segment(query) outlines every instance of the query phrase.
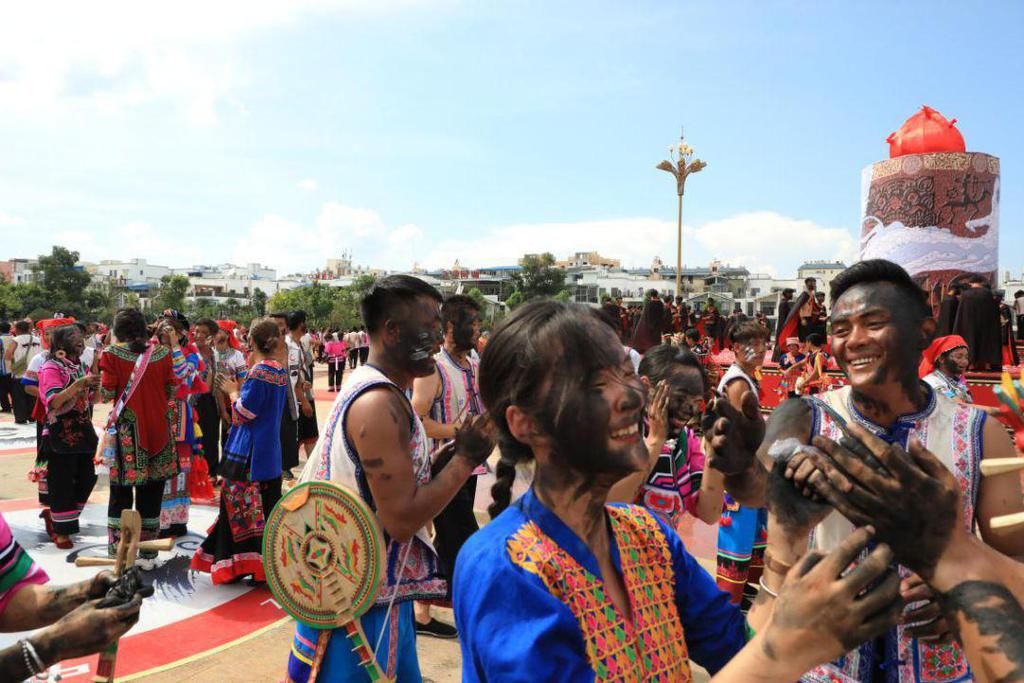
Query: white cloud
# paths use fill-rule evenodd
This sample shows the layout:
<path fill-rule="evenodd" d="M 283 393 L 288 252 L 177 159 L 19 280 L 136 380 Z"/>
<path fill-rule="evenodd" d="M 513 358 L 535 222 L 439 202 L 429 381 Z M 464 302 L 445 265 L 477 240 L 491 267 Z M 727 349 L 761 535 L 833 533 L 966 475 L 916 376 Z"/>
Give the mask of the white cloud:
<path fill-rule="evenodd" d="M 325 267 L 327 258 L 338 257 L 346 248 L 355 251 L 358 263 L 390 269 L 407 269 L 412 266 L 416 249 L 423 244 L 421 228 L 414 224 L 406 224 L 395 227 L 388 226 L 375 210 L 355 207 L 332 201 L 323 205 L 312 225 L 307 225 L 273 214 L 263 216 L 235 241 L 234 261 L 239 263 L 258 262 L 270 264 L 282 274 L 310 272 Z"/>
<path fill-rule="evenodd" d="M 519 224 L 495 227 L 481 231 L 471 239 L 442 239 L 431 247 L 424 244 L 426 251 L 422 263 L 429 266 L 451 266 L 457 258 L 461 263 L 485 266 L 513 264 L 524 253 L 551 252 L 561 259 L 576 251 L 597 251 L 608 257 L 620 259 L 625 267 L 647 267 L 656 255 L 669 265 L 675 264 L 676 228 L 675 222 L 649 217 L 638 217 L 562 223 Z M 850 262 L 856 257 L 855 240 L 846 229 L 825 227 L 806 219 L 796 219 L 770 211 L 759 211 L 740 214 L 695 226 L 684 225 L 683 260 L 686 265 L 704 265 L 715 258 L 734 265 L 745 265 L 752 271 L 783 275 L 793 272 L 803 260 L 815 258 L 841 259 Z"/>
<path fill-rule="evenodd" d="M 329 13 L 399 11 L 419 0 L 380 2 L 373 0 L 215 0 L 183 0 L 173 3 L 150 3 L 131 0 L 100 0 L 86 3 L 13 3 L 4 8 L 0 31 L 0 109 L 28 115 L 67 115 L 83 105 L 105 113 L 121 113 L 151 102 L 169 105 L 194 126 L 214 125 L 226 103 L 245 110 L 233 97 L 248 78 L 233 49 L 239 40 L 270 28 Z"/>
<path fill-rule="evenodd" d="M 155 228 L 145 221 L 133 221 L 107 230 L 91 232 L 73 230 L 57 232 L 48 237 L 48 242 L 78 251 L 82 260 L 96 262 L 107 259 L 120 260 L 143 258 L 154 264 L 176 267 L 198 264 L 209 259 L 209 254 L 205 252 L 197 242 L 182 239 L 171 230 Z"/>
<path fill-rule="evenodd" d="M 16 227 L 24 224 L 24 219 L 18 216 L 1 211 L 0 212 L 0 226 L 7 227 Z"/>
<path fill-rule="evenodd" d="M 808 219 L 796 219 L 770 211 L 758 211 L 739 214 L 706 223 L 693 229 L 691 233 L 699 244 L 714 257 L 728 262 L 744 264 L 752 270 L 779 275 L 789 275 L 803 261 L 817 258 L 838 260 L 850 263 L 857 259 L 857 243 L 851 232 L 844 228 L 822 226 Z"/>
<path fill-rule="evenodd" d="M 298 188 L 307 192 L 315 192 L 318 188 L 318 183 L 316 179 L 310 178 L 304 178 L 297 183 Z"/>

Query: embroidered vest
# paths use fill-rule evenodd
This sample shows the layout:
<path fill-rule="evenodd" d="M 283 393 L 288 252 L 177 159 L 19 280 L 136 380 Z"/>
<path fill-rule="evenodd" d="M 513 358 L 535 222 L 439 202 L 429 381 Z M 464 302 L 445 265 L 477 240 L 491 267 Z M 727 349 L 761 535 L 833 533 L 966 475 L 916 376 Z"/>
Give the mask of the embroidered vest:
<path fill-rule="evenodd" d="M 479 393 L 478 376 L 479 362 L 467 356 L 466 360 L 470 365 L 469 369 L 461 367 L 443 348 L 435 357 L 440 380 L 440 395 L 435 399 L 430 412 L 431 418 L 442 424 L 449 424 L 456 421 L 461 415 L 463 419 L 483 413 L 483 408 Z M 433 447 L 440 446 L 436 442 Z"/>
<path fill-rule="evenodd" d="M 583 567 L 532 522 L 525 523 L 507 543 L 507 549 L 513 563 L 536 575 L 550 592 L 569 608 L 577 620 L 583 636 L 587 658 L 597 681 L 642 682 L 655 681 L 690 682 L 691 674 L 682 625 L 676 604 L 671 553 L 663 533 L 651 514 L 639 507 L 607 506 L 607 510 L 621 559 L 621 570 L 631 609 L 631 624 L 622 617 L 606 593 L 602 580 Z"/>
<path fill-rule="evenodd" d="M 867 643 L 835 662 L 817 667 L 800 679 L 805 683 L 859 683 L 876 680 L 872 671 L 879 666 L 884 672 L 879 680 L 889 683 L 960 683 L 974 680 L 965 656 L 957 644 L 935 645 L 908 637 L 904 625 L 898 625 L 881 640 Z M 985 415 L 982 411 L 956 403 L 935 391 L 929 391 L 929 402 L 918 414 L 900 417 L 887 438 L 905 447 L 913 435 L 954 474 L 960 486 L 968 531 L 973 531 Z M 837 441 L 841 437 L 835 416 L 881 435 L 879 427 L 868 422 L 853 409 L 849 386 L 817 395 L 813 400 L 813 432 Z M 826 551 L 834 548 L 853 531 L 853 525 L 838 513 L 833 511 L 812 533 L 811 546 Z M 909 572 L 900 566 L 900 575 L 907 576 Z"/>
<path fill-rule="evenodd" d="M 299 481 L 330 480 L 349 487 L 376 509 L 358 456 L 346 433 L 347 412 L 354 400 L 371 388 L 381 386 L 393 386 L 398 394 L 404 395 L 390 379 L 371 365 L 364 365 L 352 371 L 332 407 L 323 433 L 309 458 Z M 425 531 L 421 528 L 409 543 L 397 543 L 389 538 L 387 546 L 387 573 L 377 600 L 378 605 L 386 605 L 397 588 L 397 601 L 443 599 L 447 591 L 447 583 L 437 575 L 437 555 Z M 428 441 L 419 418 L 409 404 L 411 430 L 409 448 L 414 477 L 420 486 L 429 482 L 431 465 Z"/>

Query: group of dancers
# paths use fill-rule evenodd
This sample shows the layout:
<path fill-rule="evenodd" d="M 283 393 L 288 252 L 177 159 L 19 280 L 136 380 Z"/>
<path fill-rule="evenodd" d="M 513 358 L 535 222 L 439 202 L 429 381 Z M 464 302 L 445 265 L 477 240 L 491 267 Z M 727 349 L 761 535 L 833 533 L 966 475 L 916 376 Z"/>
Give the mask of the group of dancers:
<path fill-rule="evenodd" d="M 687 681 L 696 662 L 721 683 L 760 681 L 947 683 L 974 680 L 1024 680 L 1024 574 L 1015 558 L 1024 554 L 1024 526 L 996 529 L 992 520 L 1024 511 L 1017 473 L 981 475 L 981 461 L 1017 456 L 1003 425 L 956 392 L 967 345 L 936 334 L 925 296 L 901 267 L 876 259 L 853 264 L 831 283 L 831 355 L 848 384 L 799 393 L 763 420 L 757 368 L 768 354 L 769 332 L 754 319 L 735 325 L 729 336 L 736 361 L 712 385 L 705 362 L 686 345 L 655 344 L 638 356 L 623 344 L 620 322 L 603 310 L 549 300 L 525 303 L 498 326 L 477 362 L 480 310 L 466 297 L 443 298 L 435 288 L 409 275 L 379 278 L 360 304 L 369 343 L 368 358 L 342 384 L 299 480 L 330 480 L 348 486 L 371 506 L 386 536 L 386 568 L 377 601 L 360 619 L 382 669 L 401 682 L 421 680 L 415 636 L 431 628 L 430 604 L 452 605 L 462 651 L 463 681 L 554 680 Z M 203 432 L 196 417 L 181 430 L 181 397 L 208 385 L 229 412 L 231 426 L 219 461 L 220 515 L 192 563 L 224 580 L 261 576 L 259 545 L 265 516 L 280 496 L 286 460 L 279 435 L 295 391 L 305 392 L 301 352 L 294 383 L 288 339 L 302 329 L 270 319 L 254 321 L 248 332 L 251 353 L 243 377 L 221 372 L 210 380 L 201 351 L 186 344 L 180 317 L 166 314 L 151 332 L 138 312 L 120 311 L 113 324 L 115 342 L 99 358 L 100 378 L 70 366 L 57 382 L 39 377 L 56 418 L 86 407 L 96 386 L 114 401 L 110 507 L 136 505 L 150 537 L 160 534 L 160 505 L 174 504 L 184 458 L 195 467 Z M 287 668 L 288 681 L 369 679 L 346 640 L 298 622 Z M 675 529 L 686 514 L 720 526 L 717 582 L 686 550 Z M 473 511 L 477 477 L 490 468 L 495 472 L 488 523 L 479 529 Z M 55 360 L 80 369 L 81 344 L 59 333 L 49 341 Z M 81 497 L 72 486 L 69 503 L 51 509 L 55 525 Z M 47 418 L 48 434 L 75 433 Z M 167 417 L 160 424 L 138 419 L 152 410 Z M 818 357 L 792 361 L 822 370 Z"/>

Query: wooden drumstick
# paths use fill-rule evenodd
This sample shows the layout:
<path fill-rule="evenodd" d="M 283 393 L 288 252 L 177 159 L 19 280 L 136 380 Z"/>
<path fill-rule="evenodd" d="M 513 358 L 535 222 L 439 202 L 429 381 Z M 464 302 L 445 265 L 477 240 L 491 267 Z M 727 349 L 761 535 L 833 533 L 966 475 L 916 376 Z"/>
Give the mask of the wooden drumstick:
<path fill-rule="evenodd" d="M 164 538 L 142 541 L 138 542 L 138 551 L 154 551 L 164 552 L 171 551 L 175 547 L 176 539 L 174 538 Z"/>
<path fill-rule="evenodd" d="M 114 558 L 81 556 L 75 559 L 75 566 L 80 567 L 103 566 L 116 566 L 117 560 Z"/>
<path fill-rule="evenodd" d="M 990 525 L 993 531 L 1002 532 L 1024 525 L 1024 512 L 1019 512 L 996 517 L 991 520 Z"/>
<path fill-rule="evenodd" d="M 980 463 L 980 467 L 982 476 L 991 476 L 1024 469 L 1024 458 L 1017 457 L 1005 458 L 983 459 Z"/>

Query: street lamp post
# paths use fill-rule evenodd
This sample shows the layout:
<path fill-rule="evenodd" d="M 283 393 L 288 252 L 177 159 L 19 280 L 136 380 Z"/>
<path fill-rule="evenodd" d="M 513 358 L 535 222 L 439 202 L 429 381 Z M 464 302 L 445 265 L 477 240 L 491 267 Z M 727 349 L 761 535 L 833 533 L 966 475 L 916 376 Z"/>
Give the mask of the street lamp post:
<path fill-rule="evenodd" d="M 669 146 L 669 152 L 670 160 L 663 160 L 656 168 L 670 173 L 675 177 L 678 200 L 677 227 L 677 256 L 676 273 L 675 296 L 680 297 L 682 293 L 681 276 L 682 206 L 686 180 L 690 174 L 699 172 L 706 167 L 706 163 L 700 159 L 694 158 L 693 148 L 685 142 L 684 138 L 681 134 L 679 143 Z"/>

